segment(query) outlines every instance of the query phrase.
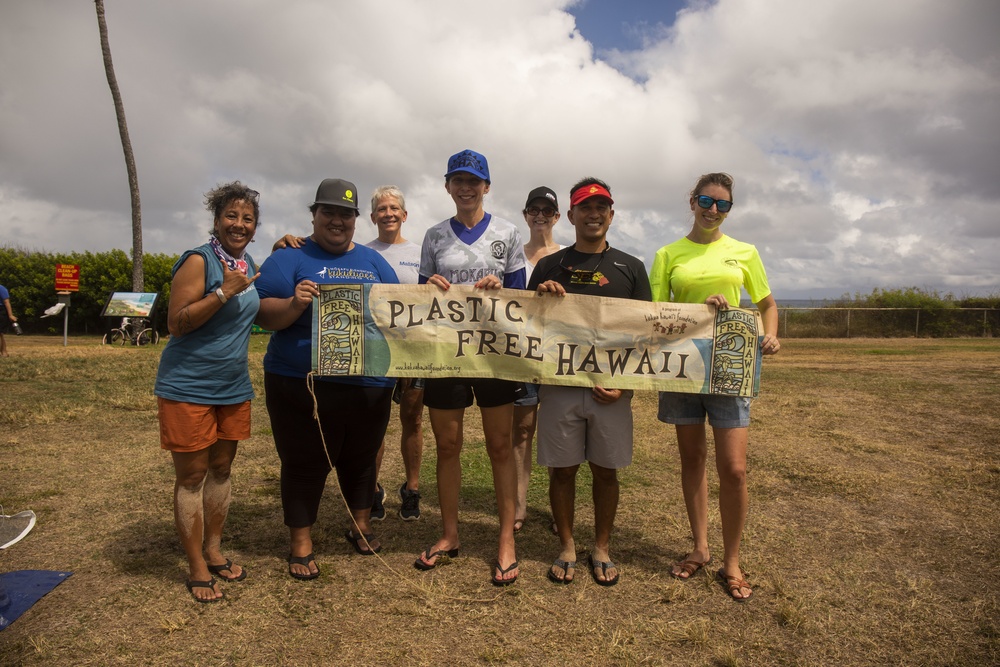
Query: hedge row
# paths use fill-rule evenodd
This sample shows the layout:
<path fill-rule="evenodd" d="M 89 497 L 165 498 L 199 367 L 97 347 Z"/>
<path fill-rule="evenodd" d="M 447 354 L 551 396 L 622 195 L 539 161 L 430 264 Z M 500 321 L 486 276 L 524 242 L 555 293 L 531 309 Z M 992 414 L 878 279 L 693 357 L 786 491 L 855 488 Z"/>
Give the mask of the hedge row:
<path fill-rule="evenodd" d="M 18 248 L 0 247 L 0 285 L 7 287 L 11 294 L 11 305 L 25 333 L 61 333 L 63 329 L 63 315 L 41 319 L 45 310 L 59 302 L 55 290 L 55 268 L 57 264 L 80 265 L 80 291 L 72 294 L 69 314 L 69 332 L 74 333 L 102 333 L 121 321 L 102 318 L 100 314 L 110 294 L 116 291 L 131 292 L 132 261 L 121 249 L 98 253 L 57 253 L 29 252 Z M 180 255 L 144 254 L 144 292 L 156 292 L 160 294 L 154 317 L 158 330 L 165 333 L 167 301 L 169 297 L 171 270 Z"/>

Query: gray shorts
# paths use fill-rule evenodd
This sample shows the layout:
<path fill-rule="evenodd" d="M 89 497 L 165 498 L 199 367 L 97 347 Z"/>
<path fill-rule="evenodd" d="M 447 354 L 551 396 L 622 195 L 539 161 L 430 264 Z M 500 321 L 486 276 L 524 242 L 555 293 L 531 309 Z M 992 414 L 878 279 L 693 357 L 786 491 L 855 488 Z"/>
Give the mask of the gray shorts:
<path fill-rule="evenodd" d="M 633 450 L 633 420 L 631 401 L 633 392 L 626 390 L 618 401 L 608 406 L 594 401 L 591 388 L 542 385 L 539 390 L 539 409 L 537 423 L 537 461 L 539 465 L 551 467 L 571 467 L 587 461 L 608 469 L 624 468 L 631 463 Z"/>
<path fill-rule="evenodd" d="M 665 423 L 679 425 L 705 424 L 706 415 L 711 426 L 717 428 L 745 428 L 750 426 L 750 404 L 752 399 L 743 397 L 702 394 L 692 394 L 668 392 L 660 392 L 659 397 L 657 420 Z"/>

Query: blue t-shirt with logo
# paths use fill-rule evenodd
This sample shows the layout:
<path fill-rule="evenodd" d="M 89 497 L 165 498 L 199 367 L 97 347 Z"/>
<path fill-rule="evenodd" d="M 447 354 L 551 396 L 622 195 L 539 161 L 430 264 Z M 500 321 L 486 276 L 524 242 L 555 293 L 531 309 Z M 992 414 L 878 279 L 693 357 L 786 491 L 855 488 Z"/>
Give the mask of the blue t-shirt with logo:
<path fill-rule="evenodd" d="M 262 264 L 256 286 L 260 298 L 288 298 L 294 295 L 295 285 L 307 278 L 319 284 L 399 283 L 395 272 L 382 256 L 371 248 L 355 244 L 351 250 L 338 255 L 328 253 L 311 239 L 300 249 L 288 248 L 277 250 Z M 263 363 L 265 371 L 283 376 L 305 378 L 312 369 L 312 328 L 313 306 L 309 305 L 292 325 L 272 335 Z M 378 377 L 352 376 L 335 378 L 321 377 L 317 379 L 367 386 L 392 386 L 395 380 Z"/>

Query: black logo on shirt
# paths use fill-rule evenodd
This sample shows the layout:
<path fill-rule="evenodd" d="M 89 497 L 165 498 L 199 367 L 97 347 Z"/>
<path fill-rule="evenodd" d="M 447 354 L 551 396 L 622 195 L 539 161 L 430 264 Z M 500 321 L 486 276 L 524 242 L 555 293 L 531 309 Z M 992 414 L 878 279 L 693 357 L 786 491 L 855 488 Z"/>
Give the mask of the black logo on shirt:
<path fill-rule="evenodd" d="M 504 258 L 506 254 L 506 244 L 502 241 L 497 241 L 492 242 L 491 247 L 491 251 L 494 258 L 499 260 Z"/>

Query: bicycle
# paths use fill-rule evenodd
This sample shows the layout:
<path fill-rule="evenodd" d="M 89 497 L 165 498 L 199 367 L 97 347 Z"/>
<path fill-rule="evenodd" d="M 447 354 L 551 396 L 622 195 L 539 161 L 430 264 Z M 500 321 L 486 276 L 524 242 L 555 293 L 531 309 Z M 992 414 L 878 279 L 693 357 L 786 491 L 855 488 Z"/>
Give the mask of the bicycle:
<path fill-rule="evenodd" d="M 140 317 L 136 318 L 123 317 L 120 327 L 112 330 L 103 337 L 103 344 L 118 345 L 124 346 L 128 341 L 137 346 L 149 344 L 159 344 L 159 334 L 154 329 L 150 328 L 148 319 Z"/>

